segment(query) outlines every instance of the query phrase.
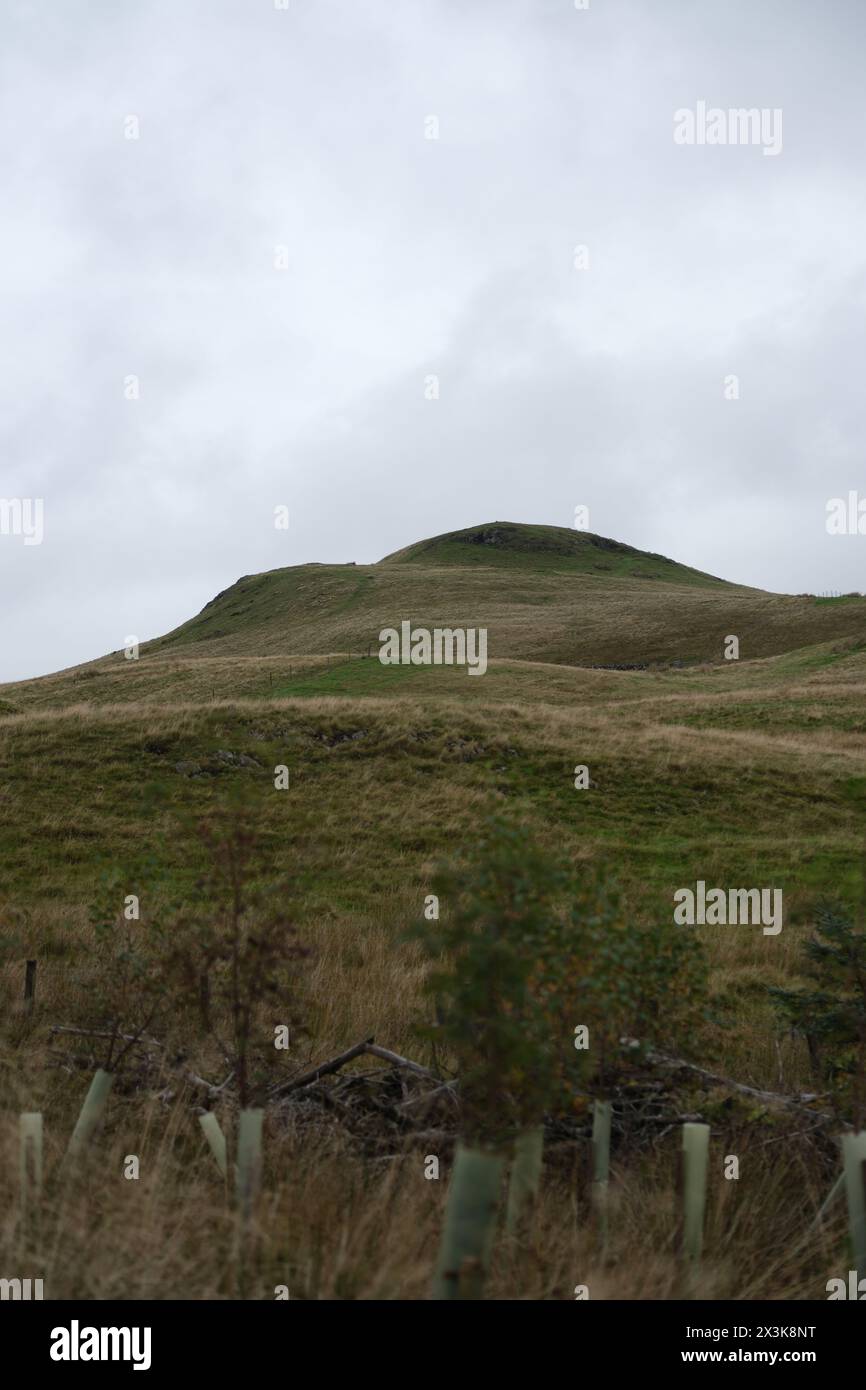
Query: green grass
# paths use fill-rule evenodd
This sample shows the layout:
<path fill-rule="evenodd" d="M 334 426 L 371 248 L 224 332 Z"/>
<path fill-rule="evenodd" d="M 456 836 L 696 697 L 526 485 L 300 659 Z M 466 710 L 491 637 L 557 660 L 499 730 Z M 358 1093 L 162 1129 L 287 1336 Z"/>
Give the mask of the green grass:
<path fill-rule="evenodd" d="M 352 697 L 371 696 L 392 696 L 409 693 L 415 694 L 425 690 L 432 693 L 441 671 L 431 667 L 384 665 L 376 657 L 341 660 L 337 658 L 323 670 L 319 667 L 305 675 L 301 674 L 294 680 L 280 684 L 272 690 L 275 698 L 289 697 L 342 696 Z M 466 671 L 457 672 L 461 681 L 467 680 Z M 454 672 L 446 672 L 446 679 L 453 676 Z"/>

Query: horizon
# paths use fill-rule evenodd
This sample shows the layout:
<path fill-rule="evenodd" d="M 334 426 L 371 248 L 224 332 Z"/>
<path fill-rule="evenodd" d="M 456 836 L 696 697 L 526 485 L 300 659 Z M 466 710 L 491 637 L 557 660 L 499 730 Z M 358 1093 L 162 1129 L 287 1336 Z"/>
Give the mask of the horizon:
<path fill-rule="evenodd" d="M 244 579 L 259 577 L 289 569 L 300 569 L 312 566 L 334 567 L 345 566 L 371 567 L 385 563 L 394 555 L 418 545 L 464 532 L 494 526 L 526 527 L 536 530 L 541 528 L 591 536 L 618 544 L 628 544 L 615 537 L 603 536 L 599 533 L 540 522 L 521 522 L 501 518 L 494 520 L 475 523 L 433 536 L 421 537 L 374 561 L 340 560 L 307 560 L 295 565 L 278 566 L 269 570 L 251 571 L 241 575 L 213 595 L 194 613 L 187 613 L 165 631 L 138 638 L 141 645 L 157 640 L 200 614 L 218 597 L 227 592 Z M 73 662 L 66 667 L 57 667 L 31 674 L 0 680 L 0 687 L 58 674 L 62 671 L 97 660 L 122 649 L 122 645 Z M 799 594 L 790 594 L 780 590 L 767 589 L 761 591 L 780 597 L 819 597 L 832 596 L 806 591 Z M 661 556 L 656 552 L 643 551 L 638 547 L 629 547 L 641 554 L 657 556 L 679 565 L 683 563 L 675 555 Z M 724 575 L 710 575 L 715 578 L 739 588 L 748 587 Z M 833 597 L 858 596 L 859 591 L 851 591 L 845 594 L 837 593 Z"/>

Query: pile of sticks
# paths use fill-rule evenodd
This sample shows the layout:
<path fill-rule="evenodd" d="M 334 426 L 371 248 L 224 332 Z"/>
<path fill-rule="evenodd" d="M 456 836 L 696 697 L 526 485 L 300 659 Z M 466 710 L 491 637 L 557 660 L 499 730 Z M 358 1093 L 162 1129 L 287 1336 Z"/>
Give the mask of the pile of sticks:
<path fill-rule="evenodd" d="M 344 1051 L 271 1086 L 262 1099 L 277 1121 L 303 1128 L 329 1122 L 341 1124 L 368 1153 L 397 1154 L 412 1140 L 451 1145 L 461 1131 L 460 1080 L 441 1076 L 427 1066 L 377 1044 L 372 1034 Z M 632 1149 L 659 1144 L 676 1125 L 703 1120 L 707 1094 L 726 1090 L 763 1108 L 802 1121 L 808 1116 L 810 1134 L 838 1124 L 817 1095 L 787 1096 L 750 1087 L 664 1053 L 651 1051 L 625 1067 L 609 1088 L 615 1137 Z M 192 1091 L 194 1108 L 199 1113 L 236 1100 L 233 1069 L 220 1081 L 211 1081 L 190 1070 L 183 1058 L 171 1058 L 160 1041 L 144 1033 L 128 1039 L 134 1045 L 116 1089 L 127 1093 L 151 1088 L 166 1106 Z M 592 1142 L 592 1098 L 576 1093 L 571 1113 L 545 1117 L 545 1148 L 559 1149 L 563 1156 Z M 106 1031 L 57 1025 L 49 1033 L 92 1046 L 81 1051 L 64 1051 L 55 1063 L 71 1071 L 95 1066 L 94 1044 L 112 1036 Z M 359 1070 L 357 1062 L 367 1059 L 378 1064 Z M 622 1039 L 625 1055 L 638 1045 Z M 356 1064 L 350 1072 L 340 1075 L 350 1063 Z"/>

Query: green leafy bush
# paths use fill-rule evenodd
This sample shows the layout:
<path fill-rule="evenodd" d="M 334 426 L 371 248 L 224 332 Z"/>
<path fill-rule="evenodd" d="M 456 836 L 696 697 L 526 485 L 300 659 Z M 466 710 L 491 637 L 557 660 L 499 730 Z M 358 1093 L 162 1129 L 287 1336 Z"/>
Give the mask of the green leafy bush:
<path fill-rule="evenodd" d="M 440 1020 L 426 1034 L 443 1042 L 453 1057 L 460 1080 L 467 1137 L 493 1146 L 538 1123 L 547 1111 L 573 1106 L 576 1096 L 603 1095 L 624 1063 L 619 1043 L 624 1034 L 646 1043 L 671 1038 L 675 1025 L 694 1013 L 702 995 L 703 961 L 696 941 L 668 927 L 639 926 L 624 912 L 610 876 L 603 868 L 570 864 L 529 840 L 519 827 L 495 820 L 483 828 L 471 862 L 441 867 L 431 884 L 445 910 L 442 921 L 422 921 L 413 932 L 433 962 L 427 981 Z M 588 1028 L 588 1048 L 575 1047 L 575 1028 Z"/>

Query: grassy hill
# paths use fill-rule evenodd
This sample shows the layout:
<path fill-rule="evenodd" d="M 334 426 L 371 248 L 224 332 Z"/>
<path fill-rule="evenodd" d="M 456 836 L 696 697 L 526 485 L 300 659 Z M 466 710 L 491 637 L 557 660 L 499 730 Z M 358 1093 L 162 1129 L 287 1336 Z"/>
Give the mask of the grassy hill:
<path fill-rule="evenodd" d="M 301 566 L 241 579 L 175 632 L 145 645 L 137 662 L 116 653 L 73 670 L 0 688 L 0 920 L 16 938 L 0 961 L 0 984 L 11 1002 L 20 995 L 21 958 L 39 959 L 37 1009 L 27 1017 L 9 1006 L 2 1022 L 5 1203 L 14 1206 L 15 1117 L 20 1109 L 43 1109 L 53 1162 L 84 1094 L 88 1061 L 59 1063 L 50 1025 L 90 1026 L 96 965 L 90 908 L 105 872 L 116 871 L 153 914 L 168 893 L 195 894 L 199 864 L 177 824 L 240 795 L 256 807 L 278 865 L 297 882 L 292 911 L 316 953 L 310 1035 L 296 1043 L 290 1062 L 302 1067 L 374 1034 L 383 1045 L 418 1057 L 417 1024 L 424 1018 L 419 958 L 401 937 L 422 906 L 435 861 L 470 852 L 484 817 L 502 810 L 580 863 L 607 862 L 617 873 L 633 920 L 670 921 L 673 890 L 696 881 L 783 887 L 787 922 L 777 938 L 746 928 L 695 928 L 710 961 L 711 1011 L 688 1045 L 692 1061 L 760 1088 L 808 1090 L 811 1080 L 804 1042 L 778 1032 L 765 987 L 798 979 L 802 942 L 822 895 L 857 903 L 866 812 L 866 601 L 826 604 L 743 588 L 583 533 L 499 523 L 422 542 L 370 566 Z M 279 1218 L 262 1231 L 264 1286 L 289 1280 L 297 1297 L 424 1297 L 446 1184 L 418 1182 L 418 1158 L 440 1141 L 428 1137 L 374 1159 L 320 1123 L 306 1130 L 294 1113 L 269 1119 L 269 1177 Z M 224 1297 L 213 1255 L 226 1233 L 219 1189 L 190 1116 L 195 1099 L 166 1081 L 161 1089 L 132 1082 L 111 1110 L 101 1151 L 106 1166 L 141 1150 L 149 1183 L 144 1207 L 122 1182 L 106 1182 L 51 1247 L 51 1296 Z M 826 1158 L 792 1142 L 781 1159 L 764 1111 L 729 1110 L 722 1096 L 681 1099 L 682 1109 L 707 1107 L 719 1142 L 762 1175 L 739 1184 L 749 1236 L 729 1245 L 721 1206 L 709 1245 L 710 1285 L 724 1297 L 822 1297 L 822 1280 L 838 1270 L 840 1217 L 789 1261 L 781 1256 L 787 1230 L 804 1230 L 833 1179 Z M 645 1190 L 665 1184 L 661 1150 L 632 1152 L 623 1139 L 617 1163 L 623 1205 L 641 1218 L 621 1225 L 621 1262 L 607 1273 L 564 1220 L 577 1180 L 565 1159 L 551 1173 L 540 1218 L 544 1235 L 531 1275 L 503 1267 L 494 1286 L 503 1296 L 568 1298 L 582 1259 L 605 1296 L 642 1296 L 636 1269 L 654 1266 L 660 1297 L 675 1286 L 668 1197 L 646 1205 Z M 383 667 L 376 658 L 378 631 L 407 617 L 419 625 L 487 625 L 491 665 L 482 679 L 448 668 Z M 740 635 L 742 660 L 720 659 L 726 634 Z M 590 790 L 574 790 L 575 764 L 589 765 Z M 291 769 L 289 790 L 274 790 L 275 766 Z M 0 1244 L 8 1268 L 14 1267 L 11 1223 Z M 591 669 L 645 663 L 643 670 Z"/>
<path fill-rule="evenodd" d="M 743 658 L 763 657 L 832 638 L 866 634 L 866 601 L 828 606 L 813 599 L 774 595 L 729 583 L 603 538 L 558 528 L 499 523 L 422 542 L 370 566 L 301 566 L 245 577 L 209 603 L 198 616 L 145 648 L 148 654 L 186 649 L 189 655 L 368 652 L 378 650 L 378 632 L 409 617 L 417 626 L 485 626 L 490 657 L 573 665 L 648 664 L 723 660 L 724 637 L 738 634 Z"/>
<path fill-rule="evenodd" d="M 423 541 L 370 566 L 309 564 L 244 577 L 206 604 L 202 612 L 168 634 L 143 644 L 139 662 L 127 661 L 120 652 L 41 680 L 4 686 L 0 697 L 8 711 L 49 703 L 159 697 L 169 699 L 289 691 L 303 671 L 317 672 L 322 664 L 377 654 L 379 632 L 408 618 L 417 626 L 486 627 L 490 662 L 496 665 L 518 662 L 574 667 L 714 664 L 724 669 L 724 642 L 729 633 L 739 637 L 741 661 L 753 661 L 827 643 L 866 641 L 866 599 L 829 602 L 806 596 L 779 595 L 733 584 L 604 538 L 558 528 L 496 523 Z M 358 668 L 346 675 L 346 692 L 386 694 L 432 678 L 434 689 L 449 687 L 455 673 Z"/>

